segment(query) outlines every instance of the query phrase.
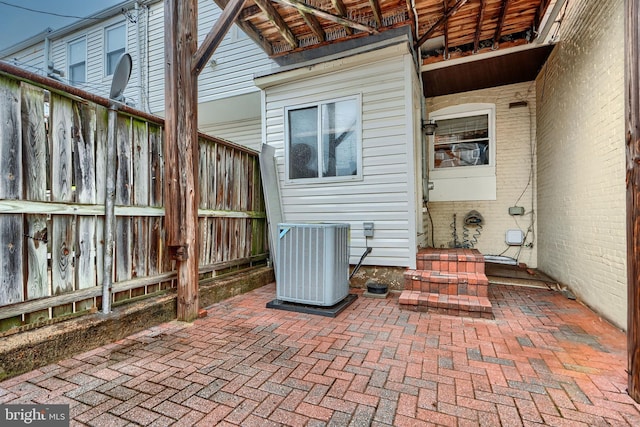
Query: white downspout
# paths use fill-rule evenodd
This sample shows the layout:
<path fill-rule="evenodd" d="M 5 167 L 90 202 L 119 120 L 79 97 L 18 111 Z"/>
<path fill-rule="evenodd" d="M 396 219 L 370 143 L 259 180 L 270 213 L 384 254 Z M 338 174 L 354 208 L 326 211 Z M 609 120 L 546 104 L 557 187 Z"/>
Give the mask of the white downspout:
<path fill-rule="evenodd" d="M 44 50 L 43 54 L 44 60 L 44 64 L 43 68 L 45 77 L 49 76 L 49 64 L 50 58 L 49 54 L 50 46 L 50 40 L 48 36 L 46 36 L 44 40 Z"/>
<path fill-rule="evenodd" d="M 139 2 L 135 2 L 136 20 L 136 56 L 138 60 L 137 74 L 138 84 L 138 102 L 137 104 L 142 111 L 148 112 L 143 101 L 144 90 L 143 89 L 143 74 L 142 70 L 143 64 L 140 43 L 140 11 Z"/>
<path fill-rule="evenodd" d="M 145 61 L 146 67 L 145 80 L 146 108 L 147 112 L 152 113 L 150 105 L 149 92 L 150 94 L 149 79 L 150 72 L 149 67 L 149 54 L 150 46 L 149 42 L 150 20 L 150 5 L 145 6 L 146 11 L 145 28 Z"/>

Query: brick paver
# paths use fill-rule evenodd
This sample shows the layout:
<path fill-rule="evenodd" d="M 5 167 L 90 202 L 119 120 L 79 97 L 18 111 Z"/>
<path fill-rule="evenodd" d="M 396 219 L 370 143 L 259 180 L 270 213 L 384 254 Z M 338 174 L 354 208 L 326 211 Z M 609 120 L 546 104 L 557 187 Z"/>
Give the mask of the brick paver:
<path fill-rule="evenodd" d="M 269 309 L 264 305 L 276 296 L 273 284 L 209 307 L 208 316 L 189 324 L 171 321 L 116 342 L 0 383 L 0 403 L 69 403 L 73 425 L 110 426 L 126 425 L 177 426 L 244 425 L 248 426 L 397 425 L 505 426 L 528 425 L 640 425 L 640 407 L 626 393 L 626 336 L 582 305 L 550 290 L 490 285 L 490 295 L 495 319 L 468 318 L 402 310 L 395 295 L 384 299 L 360 297 L 336 318 Z"/>

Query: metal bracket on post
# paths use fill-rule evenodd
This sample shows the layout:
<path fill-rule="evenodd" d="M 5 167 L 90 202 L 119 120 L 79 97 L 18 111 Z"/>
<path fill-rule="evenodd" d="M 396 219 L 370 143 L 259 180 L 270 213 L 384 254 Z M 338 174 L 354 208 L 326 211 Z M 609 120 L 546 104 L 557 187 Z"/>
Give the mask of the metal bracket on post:
<path fill-rule="evenodd" d="M 186 261 L 188 258 L 188 245 L 169 245 L 168 247 L 169 251 L 169 255 L 170 259 L 178 261 Z"/>

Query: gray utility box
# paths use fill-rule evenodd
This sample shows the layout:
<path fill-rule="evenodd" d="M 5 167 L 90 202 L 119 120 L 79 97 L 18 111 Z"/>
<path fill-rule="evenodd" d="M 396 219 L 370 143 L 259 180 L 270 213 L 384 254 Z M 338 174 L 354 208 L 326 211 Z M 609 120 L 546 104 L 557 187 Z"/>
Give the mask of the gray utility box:
<path fill-rule="evenodd" d="M 322 306 L 333 306 L 348 296 L 349 292 L 349 224 L 333 223 L 280 223 L 278 227 L 278 241 L 277 248 L 278 262 L 276 274 L 276 299 L 283 301 Z"/>

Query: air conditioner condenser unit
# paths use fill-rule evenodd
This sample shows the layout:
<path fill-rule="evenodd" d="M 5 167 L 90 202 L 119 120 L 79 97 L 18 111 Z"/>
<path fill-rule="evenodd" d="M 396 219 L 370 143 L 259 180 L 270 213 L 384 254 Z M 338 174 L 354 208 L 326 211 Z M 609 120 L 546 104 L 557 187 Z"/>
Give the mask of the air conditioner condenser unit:
<path fill-rule="evenodd" d="M 278 267 L 276 273 L 276 299 L 283 301 L 321 306 L 333 306 L 349 296 L 349 224 L 333 223 L 280 223 L 278 227 Z"/>

